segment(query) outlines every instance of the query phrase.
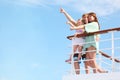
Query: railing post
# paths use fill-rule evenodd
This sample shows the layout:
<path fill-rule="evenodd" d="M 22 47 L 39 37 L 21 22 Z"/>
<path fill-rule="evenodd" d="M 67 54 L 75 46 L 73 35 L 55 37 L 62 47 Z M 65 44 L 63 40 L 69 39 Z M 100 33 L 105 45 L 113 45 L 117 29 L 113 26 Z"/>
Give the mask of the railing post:
<path fill-rule="evenodd" d="M 115 68 L 114 63 L 114 31 L 111 31 L 111 38 L 112 42 L 111 40 L 112 46 L 112 71 L 113 73 L 115 69 L 113 68 Z"/>
<path fill-rule="evenodd" d="M 72 48 L 71 61 L 71 73 L 72 75 L 75 74 L 74 62 L 73 58 L 74 54 L 74 49 L 72 44 Z"/>

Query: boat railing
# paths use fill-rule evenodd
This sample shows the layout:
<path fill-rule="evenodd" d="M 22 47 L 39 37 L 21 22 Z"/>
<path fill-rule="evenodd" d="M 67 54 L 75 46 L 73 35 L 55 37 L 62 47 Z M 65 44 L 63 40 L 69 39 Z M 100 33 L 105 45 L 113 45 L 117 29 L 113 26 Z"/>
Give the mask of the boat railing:
<path fill-rule="evenodd" d="M 99 52 L 97 56 L 96 57 L 96 61 L 99 66 L 105 70 L 107 70 L 109 72 L 120 72 L 120 27 L 116 28 L 109 29 L 103 30 L 102 30 L 95 32 L 90 33 L 78 34 L 77 37 L 84 37 L 92 35 L 100 35 L 99 46 L 99 51 L 97 52 Z M 71 51 L 72 55 L 71 68 L 69 72 L 69 74 L 75 74 L 75 71 L 80 71 L 80 74 L 85 73 L 86 68 L 85 70 L 84 65 L 84 61 L 88 61 L 86 60 L 80 60 L 81 64 L 80 65 L 80 69 L 75 70 L 74 66 L 74 62 L 75 62 L 73 59 L 73 53 L 74 55 L 73 51 L 73 47 L 72 49 L 72 53 Z M 75 36 L 73 35 L 72 36 L 68 36 L 66 37 L 70 40 L 73 40 L 71 39 Z M 80 52 L 83 54 L 84 53 L 86 53 L 86 51 L 85 51 Z M 90 68 L 92 74 L 92 72 L 93 68 Z M 94 43 L 92 42 L 91 42 L 89 43 Z M 87 43 L 86 43 L 84 44 L 89 44 Z M 88 62 L 90 60 L 89 58 Z"/>

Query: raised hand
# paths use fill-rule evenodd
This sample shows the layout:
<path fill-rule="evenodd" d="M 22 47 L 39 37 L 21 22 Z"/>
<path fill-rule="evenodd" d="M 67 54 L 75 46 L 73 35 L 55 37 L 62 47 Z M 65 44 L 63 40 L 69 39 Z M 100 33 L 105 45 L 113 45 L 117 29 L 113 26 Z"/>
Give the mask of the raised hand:
<path fill-rule="evenodd" d="M 62 7 L 60 10 L 61 13 L 64 13 L 65 11 Z"/>

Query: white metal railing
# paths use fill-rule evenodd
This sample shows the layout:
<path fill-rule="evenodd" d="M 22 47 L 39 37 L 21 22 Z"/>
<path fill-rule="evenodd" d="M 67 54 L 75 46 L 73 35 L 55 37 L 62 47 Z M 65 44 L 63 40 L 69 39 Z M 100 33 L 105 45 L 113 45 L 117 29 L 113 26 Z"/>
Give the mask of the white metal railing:
<path fill-rule="evenodd" d="M 102 34 L 98 32 L 97 34 L 101 34 L 100 37 L 101 35 L 101 40 L 99 42 L 100 46 L 99 50 L 102 51 L 111 56 L 110 58 L 105 58 L 100 55 L 101 53 L 98 55 L 97 54 L 96 60 L 100 67 L 105 68 L 105 70 L 108 70 L 108 72 L 120 72 L 120 61 L 119 63 L 120 57 L 120 51 L 118 50 L 120 50 L 120 28 L 118 28 L 115 30 L 116 29 L 110 29 L 107 31 L 102 33 Z M 75 70 L 74 67 L 74 63 L 75 61 L 73 59 L 73 54 L 74 54 L 72 50 L 72 57 L 71 66 L 71 70 L 69 71 L 71 75 L 75 74 L 75 71 L 80 71 L 81 73 L 85 73 L 85 71 L 84 64 L 81 63 L 80 65 L 80 69 Z M 111 37 L 108 39 L 102 39 L 102 36 L 104 36 L 104 34 L 109 34 Z M 88 61 L 89 60 L 81 60 L 81 62 Z M 116 36 L 115 38 L 116 32 L 118 36 L 119 35 L 117 38 Z M 85 53 L 83 50 L 81 53 Z M 116 43 L 115 45 L 115 43 L 117 39 L 117 43 Z M 116 44 L 119 45 L 116 47 Z M 105 45 L 104 44 L 107 44 L 109 45 Z M 117 59 L 118 61 L 119 62 L 116 61 Z M 92 43 L 94 42 L 89 42 Z M 84 43 L 87 44 L 89 43 Z M 103 48 L 103 44 L 104 45 L 104 46 Z M 91 70 L 93 69 L 92 67 Z M 119 29 L 118 31 L 117 29 Z M 117 50 L 118 52 L 116 52 Z M 107 43 L 108 42 L 110 43 Z"/>

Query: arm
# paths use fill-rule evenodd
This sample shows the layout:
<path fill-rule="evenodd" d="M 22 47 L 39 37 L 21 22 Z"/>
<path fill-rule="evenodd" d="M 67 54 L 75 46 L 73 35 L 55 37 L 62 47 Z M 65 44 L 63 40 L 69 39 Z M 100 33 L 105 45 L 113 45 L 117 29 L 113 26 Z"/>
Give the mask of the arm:
<path fill-rule="evenodd" d="M 61 7 L 60 12 L 64 14 L 65 16 L 71 23 L 76 24 L 77 23 L 66 11 L 62 8 Z"/>
<path fill-rule="evenodd" d="M 71 22 L 68 21 L 67 24 L 68 24 L 72 27 L 75 27 L 75 25 Z"/>
<path fill-rule="evenodd" d="M 84 29 L 85 26 L 83 25 L 79 25 L 81 26 L 76 26 L 69 28 L 72 30 Z"/>

